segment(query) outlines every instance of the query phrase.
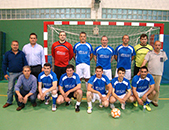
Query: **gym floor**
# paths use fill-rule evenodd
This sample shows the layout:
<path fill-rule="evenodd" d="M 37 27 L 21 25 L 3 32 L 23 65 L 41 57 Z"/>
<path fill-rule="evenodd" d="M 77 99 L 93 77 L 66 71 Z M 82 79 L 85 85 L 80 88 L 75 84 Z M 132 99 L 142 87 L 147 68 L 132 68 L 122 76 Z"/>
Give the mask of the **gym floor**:
<path fill-rule="evenodd" d="M 160 94 L 159 107 L 155 107 L 151 104 L 152 111 L 148 112 L 147 110 L 143 111 L 141 106 L 137 107 L 133 107 L 133 105 L 127 103 L 125 110 L 122 110 L 119 103 L 116 103 L 115 106 L 121 110 L 121 115 L 120 117 L 116 119 L 112 118 L 110 113 L 112 109 L 108 108 L 99 108 L 98 103 L 99 102 L 93 103 L 93 111 L 91 114 L 87 114 L 86 109 L 87 111 L 87 103 L 84 96 L 83 100 L 80 107 L 81 111 L 79 113 L 75 113 L 74 107 L 76 100 L 71 100 L 71 105 L 66 107 L 65 104 L 59 105 L 56 111 L 54 112 L 51 111 L 52 99 L 49 105 L 44 105 L 45 102 L 37 101 L 38 105 L 34 109 L 29 101 L 26 105 L 25 108 L 20 111 L 16 111 L 17 105 L 16 101 L 14 100 L 13 104 L 7 108 L 1 108 L 6 103 L 7 97 L 6 93 L 7 91 L 7 81 L 1 81 L 0 84 L 0 130 L 42 130 L 51 129 L 68 130 L 66 129 L 75 130 L 95 130 L 93 129 L 102 130 L 107 130 L 114 129 L 119 130 L 123 129 L 127 130 L 131 130 L 135 129 L 140 130 L 145 130 L 149 129 L 158 130 L 168 130 L 169 124 L 169 85 L 161 85 L 160 90 Z"/>

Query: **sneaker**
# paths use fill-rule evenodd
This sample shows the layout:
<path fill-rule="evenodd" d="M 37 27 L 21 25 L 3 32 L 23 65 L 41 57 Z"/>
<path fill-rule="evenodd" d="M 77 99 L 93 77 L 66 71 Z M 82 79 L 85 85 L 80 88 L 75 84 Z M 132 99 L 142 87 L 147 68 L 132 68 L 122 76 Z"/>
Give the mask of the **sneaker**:
<path fill-rule="evenodd" d="M 89 114 L 92 113 L 92 107 L 88 107 L 87 113 Z"/>
<path fill-rule="evenodd" d="M 49 104 L 49 100 L 51 99 L 47 99 L 46 101 L 45 99 L 45 105 L 48 105 Z"/>
<path fill-rule="evenodd" d="M 80 110 L 80 106 L 79 105 L 75 105 L 75 112 L 79 112 Z"/>
<path fill-rule="evenodd" d="M 150 108 L 149 104 L 147 104 L 143 106 L 143 109 L 147 109 L 147 111 L 151 111 L 151 106 Z"/>
<path fill-rule="evenodd" d="M 103 105 L 101 104 L 98 105 L 100 106 L 98 107 L 103 108 Z"/>
<path fill-rule="evenodd" d="M 116 107 L 115 106 L 114 104 L 110 104 L 110 108 L 112 109 Z"/>
<path fill-rule="evenodd" d="M 123 102 L 121 105 L 121 109 L 124 110 L 125 108 L 125 104 Z"/>
<path fill-rule="evenodd" d="M 136 107 L 138 107 L 138 103 L 136 102 L 135 102 L 132 104 Z"/>
<path fill-rule="evenodd" d="M 66 104 L 64 105 L 69 106 L 70 104 L 70 102 L 66 102 Z"/>
<path fill-rule="evenodd" d="M 57 110 L 55 109 L 57 109 L 56 104 L 52 104 L 52 110 L 53 112 Z"/>

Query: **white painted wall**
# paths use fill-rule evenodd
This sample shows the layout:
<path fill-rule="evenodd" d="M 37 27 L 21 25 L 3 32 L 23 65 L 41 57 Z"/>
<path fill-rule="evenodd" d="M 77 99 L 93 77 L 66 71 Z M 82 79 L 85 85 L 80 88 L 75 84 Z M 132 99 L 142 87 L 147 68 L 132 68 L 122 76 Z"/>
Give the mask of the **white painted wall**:
<path fill-rule="evenodd" d="M 95 1 L 93 0 L 0 0 L 0 9 L 6 9 L 25 8 L 66 8 L 64 7 L 71 8 L 81 8 L 79 7 L 87 8 L 91 8 L 92 6 L 92 1 Z M 169 10 L 169 0 L 101 0 L 101 7 L 104 8 L 119 8 L 136 9 L 151 9 L 160 10 Z"/>

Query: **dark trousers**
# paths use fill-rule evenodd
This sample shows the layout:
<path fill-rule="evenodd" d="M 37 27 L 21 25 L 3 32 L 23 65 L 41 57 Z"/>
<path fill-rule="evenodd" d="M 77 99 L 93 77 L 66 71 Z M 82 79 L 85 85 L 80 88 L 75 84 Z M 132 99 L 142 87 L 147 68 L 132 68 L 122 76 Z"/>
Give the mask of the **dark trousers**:
<path fill-rule="evenodd" d="M 56 73 L 58 80 L 58 87 L 59 85 L 59 81 L 62 74 L 66 73 L 66 67 L 62 67 L 54 66 L 54 72 Z"/>
<path fill-rule="evenodd" d="M 32 94 L 34 95 L 29 96 L 28 98 L 29 102 L 30 100 L 33 105 L 36 101 L 37 95 L 36 91 L 35 93 Z M 30 91 L 25 91 L 24 89 L 20 89 L 20 93 L 24 98 L 26 94 L 27 95 L 29 92 Z M 18 96 L 15 92 L 15 98 L 17 102 L 18 106 L 21 106 L 25 104 L 20 102 L 19 103 Z"/>
<path fill-rule="evenodd" d="M 38 65 L 34 66 L 30 66 L 31 68 L 31 74 L 33 74 L 38 80 L 38 76 L 42 69 L 42 66 L 41 65 Z"/>
<path fill-rule="evenodd" d="M 139 72 L 140 67 L 137 67 L 135 64 L 134 69 L 134 76 L 138 74 L 137 73 Z"/>

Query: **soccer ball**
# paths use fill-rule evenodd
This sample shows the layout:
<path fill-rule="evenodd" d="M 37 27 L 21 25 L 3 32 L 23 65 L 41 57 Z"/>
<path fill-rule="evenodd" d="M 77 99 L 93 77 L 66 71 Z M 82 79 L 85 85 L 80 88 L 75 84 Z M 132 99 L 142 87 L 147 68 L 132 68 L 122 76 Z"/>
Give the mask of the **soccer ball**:
<path fill-rule="evenodd" d="M 118 108 L 114 108 L 111 110 L 111 114 L 113 118 L 117 118 L 120 117 L 121 113 L 119 109 Z"/>

